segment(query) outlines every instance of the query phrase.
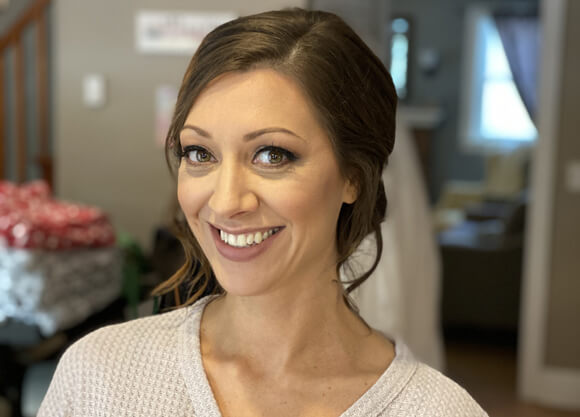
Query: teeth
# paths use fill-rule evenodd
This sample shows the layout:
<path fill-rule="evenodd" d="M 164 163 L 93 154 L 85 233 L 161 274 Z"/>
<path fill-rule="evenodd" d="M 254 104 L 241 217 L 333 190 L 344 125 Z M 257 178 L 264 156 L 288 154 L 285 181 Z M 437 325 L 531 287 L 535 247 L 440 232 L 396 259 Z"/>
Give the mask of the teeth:
<path fill-rule="evenodd" d="M 220 236 L 221 240 L 231 246 L 236 247 L 247 247 L 259 244 L 271 236 L 279 231 L 279 227 L 262 232 L 258 232 L 249 234 L 244 234 L 236 235 L 227 233 L 220 229 Z"/>

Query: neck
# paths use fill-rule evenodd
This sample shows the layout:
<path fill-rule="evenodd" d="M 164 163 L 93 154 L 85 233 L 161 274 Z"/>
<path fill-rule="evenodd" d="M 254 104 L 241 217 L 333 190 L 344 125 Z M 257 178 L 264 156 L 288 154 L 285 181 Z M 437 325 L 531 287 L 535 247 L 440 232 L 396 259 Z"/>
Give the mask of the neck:
<path fill-rule="evenodd" d="M 344 361 L 353 352 L 360 337 L 368 335 L 369 331 L 359 318 L 348 308 L 342 298 L 341 284 L 331 279 L 325 281 L 319 280 L 316 286 L 311 282 L 310 288 L 296 289 L 290 297 L 287 290 L 257 296 L 241 297 L 228 294 L 207 305 L 202 322 L 202 354 L 207 357 L 214 357 L 224 360 L 242 361 L 247 365 L 260 368 L 272 374 L 284 372 L 298 364 L 324 366 L 324 361 L 335 360 L 340 356 Z"/>

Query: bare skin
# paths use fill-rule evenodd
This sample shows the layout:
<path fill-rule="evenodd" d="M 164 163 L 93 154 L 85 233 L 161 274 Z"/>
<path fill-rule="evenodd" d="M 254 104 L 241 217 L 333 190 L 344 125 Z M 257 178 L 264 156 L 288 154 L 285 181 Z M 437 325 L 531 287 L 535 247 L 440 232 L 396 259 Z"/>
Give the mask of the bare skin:
<path fill-rule="evenodd" d="M 394 359 L 394 348 L 391 342 L 376 332 L 368 329 L 346 306 L 341 299 L 334 283 L 335 291 L 327 291 L 328 296 L 313 295 L 307 306 L 301 303 L 301 307 L 288 310 L 274 300 L 261 300 L 261 306 L 239 300 L 221 298 L 208 305 L 203 316 L 201 330 L 201 345 L 204 368 L 223 416 L 339 416 L 370 388 Z"/>

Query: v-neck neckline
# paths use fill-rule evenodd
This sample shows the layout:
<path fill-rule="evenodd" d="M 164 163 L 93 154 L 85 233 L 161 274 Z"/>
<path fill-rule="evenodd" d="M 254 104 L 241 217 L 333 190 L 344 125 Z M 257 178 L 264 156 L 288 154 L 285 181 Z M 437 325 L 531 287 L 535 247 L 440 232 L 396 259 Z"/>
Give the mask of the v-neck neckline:
<path fill-rule="evenodd" d="M 196 416 L 213 417 L 222 417 L 204 368 L 201 354 L 200 331 L 202 315 L 206 305 L 213 297 L 208 296 L 199 300 L 188 309 L 185 319 L 185 323 L 181 327 L 178 340 L 178 354 L 180 362 L 180 366 Z M 418 362 L 414 358 L 404 343 L 395 340 L 395 356 L 388 367 L 368 390 L 361 395 L 355 402 L 338 417 L 345 417 L 376 416 L 380 415 L 404 388 L 417 369 Z"/>

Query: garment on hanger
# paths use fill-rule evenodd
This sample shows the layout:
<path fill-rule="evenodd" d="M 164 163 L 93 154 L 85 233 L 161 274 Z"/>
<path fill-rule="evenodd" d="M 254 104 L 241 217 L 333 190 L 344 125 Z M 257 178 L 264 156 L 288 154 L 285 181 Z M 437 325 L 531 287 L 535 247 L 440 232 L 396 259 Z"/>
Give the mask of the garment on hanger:
<path fill-rule="evenodd" d="M 370 326 L 394 338 L 404 340 L 416 357 L 436 369 L 443 370 L 443 347 L 439 312 L 440 290 L 440 261 L 432 225 L 426 190 L 410 131 L 399 118 L 397 122 L 397 133 L 395 147 L 383 176 L 388 201 L 387 216 L 381 227 L 383 242 L 382 257 L 374 273 L 353 295 L 362 316 Z M 368 270 L 374 258 L 374 236 L 369 236 L 361 244 L 351 259 L 350 266 L 354 273 Z M 348 267 L 343 269 L 343 280 L 349 278 Z"/>

